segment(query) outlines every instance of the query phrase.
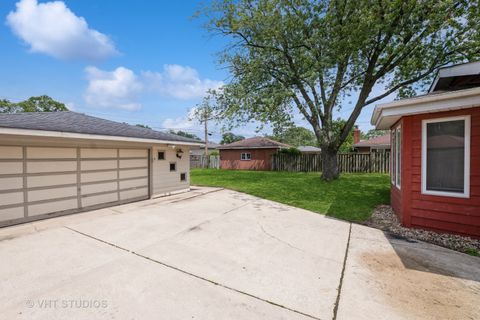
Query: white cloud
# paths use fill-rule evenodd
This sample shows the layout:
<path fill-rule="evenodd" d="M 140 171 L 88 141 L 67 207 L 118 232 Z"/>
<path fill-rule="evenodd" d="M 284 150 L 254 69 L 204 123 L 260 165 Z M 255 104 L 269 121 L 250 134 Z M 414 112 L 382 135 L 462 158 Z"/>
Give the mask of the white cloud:
<path fill-rule="evenodd" d="M 87 67 L 86 71 L 89 82 L 85 95 L 85 99 L 88 105 L 101 107 L 118 108 L 128 110 L 137 110 L 141 108 L 141 104 L 137 102 L 138 95 L 141 91 L 143 87 L 137 76 L 136 76 L 132 70 L 123 67 L 119 67 L 110 72 L 101 70 L 95 67 Z"/>
<path fill-rule="evenodd" d="M 96 60 L 108 57 L 117 54 L 117 52 L 112 41 L 105 35 L 93 29 L 89 28 L 85 18 L 76 16 L 62 1 L 54 1 L 39 4 L 36 0 L 20 0 L 16 5 L 16 10 L 9 13 L 6 20 L 7 24 L 16 35 L 29 45 L 32 52 L 37 52 L 46 54 L 61 59 L 77 59 Z"/>
<path fill-rule="evenodd" d="M 112 71 L 104 71 L 94 67 L 87 67 L 86 71 L 89 82 L 85 95 L 85 99 L 88 105 L 135 110 L 142 107 L 137 101 L 140 93 L 147 94 L 151 94 L 183 100 L 202 98 L 209 88 L 219 88 L 224 82 L 207 79 L 201 79 L 198 73 L 195 69 L 178 65 L 166 65 L 162 73 L 154 72 L 150 71 L 142 72 L 140 76 L 136 75 L 133 71 L 124 67 L 119 67 Z M 173 128 L 172 123 L 178 123 L 182 122 L 182 128 L 188 120 L 188 118 L 178 118 L 176 119 L 168 119 L 169 123 L 168 127 Z"/>
<path fill-rule="evenodd" d="M 165 119 L 162 123 L 162 128 L 173 129 L 177 130 L 193 128 L 195 126 L 196 122 L 193 117 L 196 110 L 195 106 L 189 110 L 186 116 L 182 117 L 173 118 L 169 118 Z"/>
<path fill-rule="evenodd" d="M 224 82 L 208 79 L 201 79 L 197 71 L 189 66 L 183 66 L 175 64 L 166 64 L 164 67 L 162 72 L 157 72 L 147 71 L 142 73 L 146 87 L 151 91 L 167 97 L 172 97 L 178 99 L 185 100 L 203 97 L 208 89 L 216 89 L 222 86 Z"/>

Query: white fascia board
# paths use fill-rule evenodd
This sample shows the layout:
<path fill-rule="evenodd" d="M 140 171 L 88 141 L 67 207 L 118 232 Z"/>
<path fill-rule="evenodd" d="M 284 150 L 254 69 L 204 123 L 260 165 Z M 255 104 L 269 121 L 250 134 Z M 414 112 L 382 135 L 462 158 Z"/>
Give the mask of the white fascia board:
<path fill-rule="evenodd" d="M 450 92 L 428 95 L 400 100 L 389 103 L 377 105 L 372 113 L 371 123 L 377 129 L 388 129 L 403 116 L 413 115 L 417 114 L 438 112 L 455 110 L 476 107 L 480 107 L 480 88 L 468 89 Z"/>
<path fill-rule="evenodd" d="M 174 145 L 197 146 L 201 146 L 201 143 L 188 142 L 182 141 L 166 140 L 150 139 L 129 137 L 115 136 L 102 135 L 88 134 L 79 133 L 61 132 L 56 131 L 34 130 L 27 129 L 7 128 L 0 128 L 0 134 L 10 135 L 29 136 L 42 137 L 55 138 L 76 139 L 99 140 L 121 142 L 133 142 L 155 144 L 170 144 Z"/>

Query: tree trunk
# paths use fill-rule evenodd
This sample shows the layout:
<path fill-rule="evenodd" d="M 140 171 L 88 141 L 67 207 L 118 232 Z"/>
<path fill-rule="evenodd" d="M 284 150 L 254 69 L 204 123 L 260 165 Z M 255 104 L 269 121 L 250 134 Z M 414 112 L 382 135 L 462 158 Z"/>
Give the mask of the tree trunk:
<path fill-rule="evenodd" d="M 327 147 L 322 147 L 321 155 L 322 161 L 322 174 L 321 178 L 326 181 L 331 181 L 337 179 L 339 176 L 339 171 L 337 161 L 337 150 L 331 148 Z"/>

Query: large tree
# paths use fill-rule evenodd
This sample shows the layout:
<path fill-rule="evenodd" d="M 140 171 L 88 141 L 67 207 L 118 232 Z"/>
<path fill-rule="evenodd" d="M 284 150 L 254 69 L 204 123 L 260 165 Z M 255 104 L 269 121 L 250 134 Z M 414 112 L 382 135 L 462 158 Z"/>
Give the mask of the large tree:
<path fill-rule="evenodd" d="M 30 112 L 47 112 L 64 111 L 68 111 L 68 110 L 64 103 L 59 102 L 46 95 L 40 96 L 35 96 L 23 101 L 17 103 L 4 99 L 0 99 L 0 113 L 7 113 Z"/>
<path fill-rule="evenodd" d="M 218 104 L 222 109 L 224 119 L 230 119 L 236 124 L 254 120 L 258 122 L 279 125 L 292 122 L 292 117 L 298 112 L 309 122 L 322 149 L 323 167 L 322 177 L 326 180 L 336 179 L 339 173 L 337 165 L 337 152 L 350 133 L 363 108 L 394 93 L 404 96 L 410 95 L 427 83 L 438 68 L 453 63 L 478 59 L 480 47 L 479 35 L 480 19 L 479 2 L 463 0 L 357 0 L 225 0 L 214 2 L 202 11 L 208 19 L 207 28 L 213 33 L 220 34 L 230 39 L 231 43 L 220 55 L 220 61 L 229 68 L 233 79 L 224 88 Z M 336 133 L 333 118 L 334 109 L 344 107 L 349 112 L 343 127 Z"/>

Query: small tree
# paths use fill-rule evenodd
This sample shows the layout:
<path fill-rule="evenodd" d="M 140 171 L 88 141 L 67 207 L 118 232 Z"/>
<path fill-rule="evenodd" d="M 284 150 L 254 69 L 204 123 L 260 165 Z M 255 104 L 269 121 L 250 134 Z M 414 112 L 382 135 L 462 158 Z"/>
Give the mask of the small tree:
<path fill-rule="evenodd" d="M 234 123 L 254 121 L 279 125 L 292 122 L 293 115 L 298 112 L 310 123 L 319 145 L 322 149 L 323 179 L 332 180 L 338 178 L 337 152 L 349 135 L 363 108 L 393 93 L 403 96 L 410 95 L 429 81 L 438 68 L 446 65 L 480 58 L 480 13 L 478 1 L 456 0 L 403 0 L 399 1 L 381 0 L 376 1 L 366 0 L 353 1 L 341 0 L 223 0 L 214 2 L 203 11 L 209 20 L 207 27 L 209 31 L 229 38 L 233 41 L 221 54 L 220 62 L 229 68 L 233 79 L 223 89 L 223 93 L 219 103 L 225 119 L 229 119 Z M 353 103 L 343 127 L 336 133 L 333 117 L 334 110 L 342 108 L 348 99 Z"/>

